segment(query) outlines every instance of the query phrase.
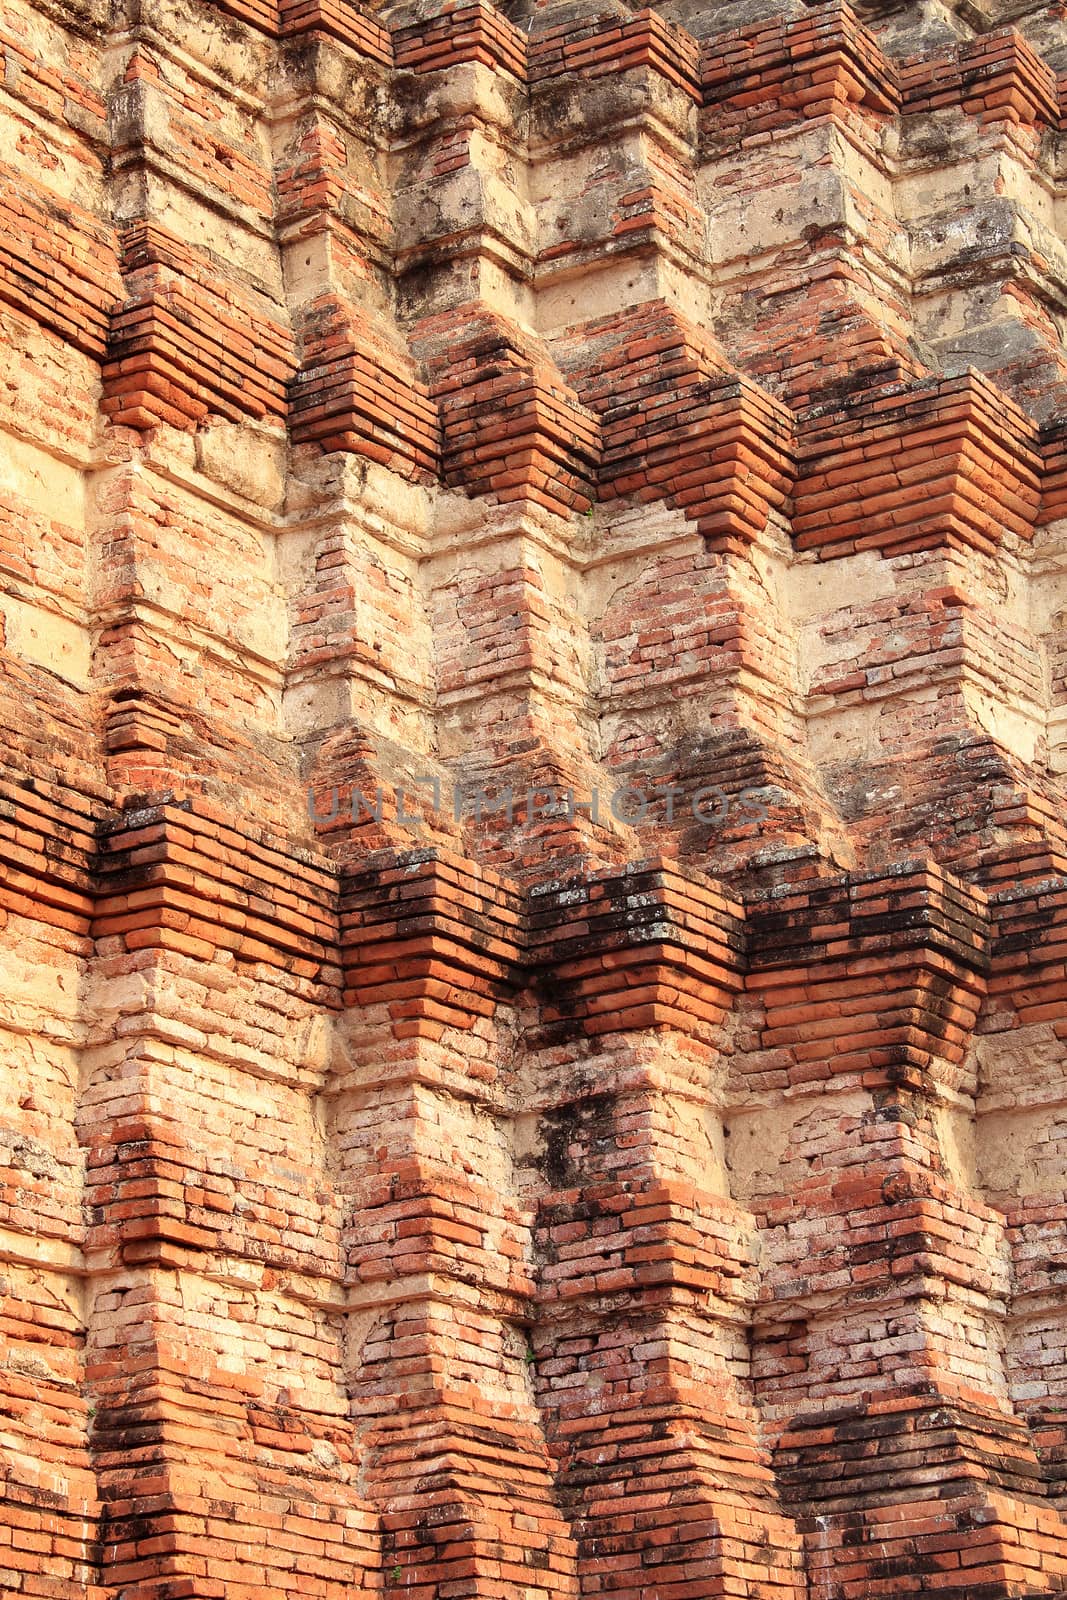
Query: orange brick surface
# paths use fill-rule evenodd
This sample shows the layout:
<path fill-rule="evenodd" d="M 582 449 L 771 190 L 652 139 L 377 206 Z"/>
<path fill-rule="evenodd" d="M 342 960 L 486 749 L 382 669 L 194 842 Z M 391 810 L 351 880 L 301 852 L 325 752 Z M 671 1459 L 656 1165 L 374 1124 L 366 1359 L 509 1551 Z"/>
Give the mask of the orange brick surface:
<path fill-rule="evenodd" d="M 702 5 L 205 0 L 109 9 L 94 0 L 9 0 L 0 16 L 0 1046 L 0 1590 L 35 1600 L 864 1600 L 1050 1600 L 1067 1592 L 1067 381 L 1067 27 L 1062 4 Z"/>

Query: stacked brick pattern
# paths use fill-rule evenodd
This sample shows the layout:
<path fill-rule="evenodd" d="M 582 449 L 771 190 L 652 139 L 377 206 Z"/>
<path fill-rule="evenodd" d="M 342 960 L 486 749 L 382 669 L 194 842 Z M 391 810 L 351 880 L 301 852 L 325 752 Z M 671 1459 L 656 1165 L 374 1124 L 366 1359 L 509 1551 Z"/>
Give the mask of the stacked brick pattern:
<path fill-rule="evenodd" d="M 891 5 L 424 3 L 362 8 L 351 0 L 9 0 L 0 15 L 0 729 L 0 1590 L 39 1600 L 333 1600 L 354 1592 L 419 1600 L 876 1600 L 903 1595 L 1048 1600 L 1067 1592 L 1067 824 L 1067 24 L 1059 0 Z"/>

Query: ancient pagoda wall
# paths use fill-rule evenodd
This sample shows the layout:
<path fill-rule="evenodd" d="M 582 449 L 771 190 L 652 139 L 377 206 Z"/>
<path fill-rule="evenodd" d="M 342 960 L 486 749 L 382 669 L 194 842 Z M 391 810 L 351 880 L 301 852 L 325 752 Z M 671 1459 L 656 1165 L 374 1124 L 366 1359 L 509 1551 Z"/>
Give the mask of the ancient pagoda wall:
<path fill-rule="evenodd" d="M 868 1600 L 905 1594 L 1049 1600 L 1067 1587 L 1067 968 L 1067 19 L 1055 4 L 577 4 L 358 7 L 349 0 L 5 0 L 0 16 L 0 1237 L 0 1589 L 42 1600 L 335 1600 L 354 1591 L 419 1600 Z"/>

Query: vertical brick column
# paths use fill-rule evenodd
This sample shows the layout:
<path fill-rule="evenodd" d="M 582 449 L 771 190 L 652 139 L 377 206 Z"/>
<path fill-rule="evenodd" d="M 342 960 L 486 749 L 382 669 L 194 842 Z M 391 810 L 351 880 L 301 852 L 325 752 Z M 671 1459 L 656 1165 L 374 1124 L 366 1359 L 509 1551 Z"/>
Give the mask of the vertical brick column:
<path fill-rule="evenodd" d="M 512 791 L 518 812 L 511 824 L 469 818 L 472 844 L 502 871 L 522 871 L 522 854 L 535 857 L 547 837 L 561 850 L 598 848 L 605 832 L 584 818 L 540 819 L 524 802 L 528 789 L 551 784 L 584 795 L 596 786 L 587 646 L 577 625 L 578 564 L 589 533 L 599 441 L 599 428 L 538 333 L 532 284 L 540 240 L 530 155 L 526 35 L 493 8 L 479 5 L 403 24 L 397 34 L 398 63 L 408 87 L 399 147 L 397 228 L 399 302 L 416 352 L 424 362 L 441 421 L 441 476 L 452 493 L 441 502 L 439 527 L 449 529 L 428 567 L 436 654 L 440 749 L 464 790 Z M 468 731 L 476 722 L 484 734 L 473 749 Z"/>
<path fill-rule="evenodd" d="M 1062 1510 L 1067 1500 L 1067 1316 L 1061 1303 L 1056 1247 L 1067 1216 L 1067 1116 L 1063 1103 L 1063 1073 L 1067 1041 L 1064 1013 L 1064 931 L 1067 914 L 1067 862 L 1062 851 L 1032 851 L 1004 861 L 990 892 L 994 931 L 989 1003 L 976 1051 L 979 1079 L 977 1161 L 985 1190 L 1005 1214 L 1014 1270 L 1014 1294 L 1006 1355 L 1015 1408 L 1028 1422 L 1052 1498 Z"/>
<path fill-rule="evenodd" d="M 525 1119 L 533 1125 L 531 1191 L 537 1198 L 538 1319 L 534 1333 L 539 1401 L 563 1499 L 582 1555 L 582 1594 L 672 1600 L 701 1596 L 800 1597 L 805 1591 L 800 1540 L 778 1499 L 753 1400 L 749 1364 L 749 1313 L 756 1290 L 755 1236 L 749 1216 L 732 1201 L 725 1180 L 718 1098 L 722 1069 L 716 1045 L 720 1025 L 742 981 L 743 955 L 739 910 L 708 885 L 654 862 L 553 886 L 531 896 L 531 953 L 539 1011 L 523 1073 L 530 1086 Z"/>
<path fill-rule="evenodd" d="M 86 486 L 99 443 L 100 364 L 105 354 L 109 314 L 122 292 L 109 194 L 106 108 L 99 88 L 106 27 L 100 16 L 20 11 L 0 23 L 4 64 L 3 158 L 0 162 L 0 322 L 5 374 L 0 397 L 0 1156 L 0 1591 L 41 1600 L 104 1600 L 97 1568 L 99 1503 L 90 1447 L 93 1405 L 85 1383 L 87 1292 L 82 1196 L 85 1165 L 77 1134 L 81 1047 L 88 1029 L 82 1006 L 91 954 L 92 863 L 95 822 L 108 801 L 96 747 L 96 712 L 89 693 L 92 623 L 85 517 Z"/>
<path fill-rule="evenodd" d="M 1062 248 L 1043 209 L 1044 152 L 1061 121 L 1061 101 L 1052 60 L 1041 60 L 1024 34 L 1014 28 L 996 28 L 921 55 L 909 53 L 898 65 L 905 133 L 900 152 L 908 175 L 898 203 L 911 231 L 915 328 L 941 369 L 954 373 L 971 364 L 993 377 L 1039 420 L 1062 415 L 1067 401 L 1067 365 L 1054 313 L 1027 268 L 1020 274 L 1017 263 L 1036 262 Z M 945 179 L 934 192 L 923 184 L 921 125 L 951 106 L 954 129 L 944 157 Z M 965 262 L 967 285 L 961 297 L 959 271 Z"/>
<path fill-rule="evenodd" d="M 911 339 L 908 233 L 898 218 L 883 152 L 884 133 L 900 103 L 895 72 L 873 36 L 847 5 L 833 3 L 812 7 L 799 16 L 771 16 L 704 40 L 701 55 L 702 98 L 698 190 L 711 223 L 709 253 L 714 264 L 719 318 L 730 356 L 751 377 L 783 396 L 796 410 L 831 403 L 843 393 L 901 381 L 924 370 Z M 752 238 L 760 238 L 759 265 L 751 263 Z M 754 273 L 760 289 L 751 294 Z"/>
<path fill-rule="evenodd" d="M 1003 1357 L 1003 1326 L 1012 1279 L 1003 1219 L 977 1194 L 966 1154 L 976 1091 L 967 1046 L 985 990 L 988 955 L 985 899 L 928 865 L 916 864 L 885 879 L 870 875 L 770 896 L 753 906 L 751 992 L 763 1006 L 762 1049 L 739 1067 L 738 1094 L 758 1095 L 768 1108 L 733 1117 L 730 1152 L 762 1223 L 762 1285 L 755 1362 L 763 1415 L 777 1427 L 777 1475 L 805 1530 L 813 1583 L 840 1597 L 899 1594 L 901 1583 L 924 1583 L 961 1596 L 1047 1593 L 1064 1576 L 1063 1527 L 1047 1499 L 1033 1445 L 1012 1404 Z"/>
<path fill-rule="evenodd" d="M 436 404 L 393 316 L 390 282 L 395 241 L 386 119 L 393 58 L 392 37 L 378 20 L 342 3 L 284 7 L 286 43 L 279 62 L 279 114 L 272 127 L 277 229 L 301 363 L 289 389 L 289 424 L 299 501 L 278 552 L 290 616 L 282 716 L 300 751 L 302 769 L 319 795 L 317 831 L 339 850 L 355 836 L 362 850 L 387 843 L 393 832 L 374 823 L 379 785 L 390 795 L 418 790 L 413 778 L 439 770 L 431 755 L 434 676 L 429 617 L 419 569 L 432 529 L 431 490 L 440 468 L 440 429 Z"/>
<path fill-rule="evenodd" d="M 142 795 L 181 791 L 255 794 L 259 817 L 291 826 L 294 806 L 278 780 L 287 763 L 270 746 L 280 693 L 281 665 L 275 655 L 284 624 L 284 605 L 272 578 L 272 550 L 231 504 L 219 504 L 209 473 L 170 478 L 116 445 L 114 458 L 94 477 L 89 522 L 97 628 L 92 666 L 94 683 L 103 692 L 105 722 L 103 742 L 108 775 L 118 789 Z M 213 550 L 226 569 L 208 581 L 202 563 Z"/>
<path fill-rule="evenodd" d="M 330 1129 L 347 1214 L 343 1241 L 348 1299 L 348 1365 L 352 1410 L 363 1456 L 365 1490 L 382 1515 L 384 1592 L 430 1600 L 445 1595 L 483 1600 L 549 1600 L 578 1593 L 574 1544 L 557 1502 L 531 1381 L 529 1222 L 516 1194 L 506 1129 L 511 1028 L 499 1012 L 515 987 L 522 939 L 521 902 L 502 880 L 446 852 L 413 852 L 376 859 L 344 882 L 341 916 L 347 1016 L 344 1052 L 330 1086 Z"/>
<path fill-rule="evenodd" d="M 852 840 L 873 864 L 895 862 L 921 833 L 941 860 L 969 873 L 1014 839 L 1035 839 L 1058 827 L 1054 790 L 1037 758 L 1048 738 L 1042 648 L 1056 606 L 1054 580 L 1037 608 L 1024 601 L 1043 473 L 1035 429 L 986 382 L 972 373 L 967 378 L 915 386 L 890 403 L 858 398 L 837 412 L 834 423 L 802 426 L 793 526 L 799 548 L 817 554 L 819 569 L 805 564 L 797 588 L 801 679 L 809 705 L 808 742 L 826 788 L 848 814 Z M 1056 557 L 1042 557 L 1055 572 Z"/>
<path fill-rule="evenodd" d="M 776 577 L 790 547 L 784 518 L 794 472 L 791 414 L 731 369 L 710 334 L 662 300 L 657 300 L 577 324 L 554 342 L 558 357 L 580 397 L 599 419 L 603 447 L 596 487 L 602 505 L 584 585 L 600 702 L 601 759 L 617 788 L 629 783 L 649 802 L 642 839 L 655 851 L 667 836 L 705 869 L 727 873 L 750 854 L 757 812 L 785 845 L 832 839 L 838 823 L 807 761 L 796 713 L 797 666 L 786 593 Z"/>
<path fill-rule="evenodd" d="M 85 1276 L 81 1199 L 84 1164 L 75 1129 L 79 1083 L 79 1047 L 83 1034 L 78 1004 L 88 963 L 93 810 L 4 780 L 0 784 L 0 946 L 4 962 L 3 1077 L 0 1092 L 3 1120 L 0 1148 L 0 1429 L 3 1443 L 3 1473 L 0 1482 L 0 1588 L 7 1592 L 56 1600 L 104 1600 L 96 1570 L 99 1506 L 89 1444 L 93 1411 L 85 1383 Z"/>
<path fill-rule="evenodd" d="M 340 1215 L 328 1172 L 317 1095 L 331 1058 L 329 1016 L 338 1001 L 333 877 L 321 861 L 289 852 L 193 807 L 164 806 L 120 817 L 102 840 L 101 889 L 93 925 L 96 949 L 79 1131 L 86 1148 L 90 1294 L 86 1380 L 94 1409 L 92 1443 L 103 1509 L 100 1540 L 101 1581 L 108 1590 L 155 1600 L 290 1600 L 333 1597 L 378 1586 L 377 1519 L 363 1497 L 344 1376 Z"/>

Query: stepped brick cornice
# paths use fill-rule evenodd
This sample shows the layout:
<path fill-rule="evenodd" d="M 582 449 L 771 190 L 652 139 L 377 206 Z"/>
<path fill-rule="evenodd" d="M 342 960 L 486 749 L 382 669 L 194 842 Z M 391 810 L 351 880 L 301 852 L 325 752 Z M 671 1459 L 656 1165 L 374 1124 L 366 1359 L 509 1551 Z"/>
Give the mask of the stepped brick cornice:
<path fill-rule="evenodd" d="M 894 64 L 886 59 L 873 36 L 847 4 L 815 5 L 803 18 L 768 21 L 710 41 L 704 45 L 702 67 L 702 103 L 708 112 L 707 131 L 718 141 L 729 132 L 735 137 L 749 137 L 791 124 L 796 118 L 829 115 L 851 106 L 889 115 L 901 107 L 901 93 Z"/>
<path fill-rule="evenodd" d="M 530 901 L 530 958 L 535 975 L 544 972 L 543 1020 L 549 1028 L 577 1021 L 588 1035 L 651 1027 L 689 1031 L 720 1022 L 740 984 L 745 959 L 740 909 L 712 887 L 685 881 L 666 863 L 635 863 L 623 874 L 601 872 L 586 883 L 568 882 L 536 890 Z"/>
<path fill-rule="evenodd" d="M 591 77 L 627 71 L 636 67 L 648 67 L 700 103 L 699 52 L 694 42 L 683 30 L 669 26 L 653 9 L 641 8 L 630 21 L 618 21 L 605 27 L 591 21 L 577 27 L 570 23 L 540 31 L 528 49 L 529 80 L 533 85 L 571 72 Z"/>
<path fill-rule="evenodd" d="M 984 123 L 1002 122 L 1057 128 L 1062 113 L 1056 75 L 1015 29 L 1009 29 L 958 45 L 954 50 L 901 65 L 902 109 L 906 112 L 932 112 L 946 106 L 958 106 Z"/>
<path fill-rule="evenodd" d="M 473 62 L 504 71 L 519 81 L 525 81 L 527 76 L 527 42 L 525 34 L 510 23 L 504 14 L 485 0 L 478 0 L 477 4 L 447 6 L 439 13 L 426 20 L 398 28 L 393 39 L 397 67 L 419 73 L 435 72 Z"/>
<path fill-rule="evenodd" d="M 1062 520 L 1067 512 L 1067 420 L 1050 426 L 1043 430 L 1042 443 L 1043 473 L 1042 481 L 1043 493 L 1040 519 L 1043 526 Z"/>
<path fill-rule="evenodd" d="M 347 450 L 413 476 L 436 473 L 440 453 L 438 413 L 428 387 L 410 374 L 410 364 L 383 346 L 363 319 L 353 322 L 339 305 L 327 298 L 310 309 L 305 326 L 305 363 L 291 384 L 291 414 L 293 444 L 314 444 L 324 451 Z"/>
<path fill-rule="evenodd" d="M 459 340 L 429 357 L 433 396 L 440 411 L 443 441 L 442 471 L 445 482 L 475 494 L 490 494 L 502 501 L 526 498 L 558 514 L 587 511 L 600 448 L 597 424 L 542 351 L 533 348 L 505 326 L 494 322 L 459 328 Z"/>
<path fill-rule="evenodd" d="M 810 415 L 800 429 L 794 525 L 798 549 L 858 550 L 873 547 L 902 553 L 942 545 L 969 545 L 988 553 L 1008 532 L 1024 539 L 1031 536 L 1041 502 L 1042 463 L 1034 427 L 977 373 L 960 378 L 922 383 L 872 398 L 859 397 L 838 413 Z"/>
<path fill-rule="evenodd" d="M 126 301 L 112 315 L 104 372 L 104 408 L 117 424 L 154 427 L 160 420 L 180 428 L 193 428 L 212 413 L 235 421 L 247 416 L 255 419 L 282 418 L 286 415 L 286 384 L 295 367 L 291 336 L 247 295 L 219 294 L 211 265 L 158 227 L 146 224 L 133 228 L 123 237 L 123 269 L 127 285 Z"/>
<path fill-rule="evenodd" d="M 723 359 L 703 333 L 681 319 L 660 301 L 584 327 L 571 341 L 566 358 L 581 396 L 600 420 L 599 492 L 601 500 L 663 501 L 682 510 L 717 547 L 750 542 L 765 530 L 771 513 L 785 508 L 792 479 L 792 418 L 788 410 L 739 374 L 723 370 Z"/>
<path fill-rule="evenodd" d="M 0 175 L 0 298 L 91 357 L 100 361 L 107 347 L 109 314 L 122 292 L 114 233 L 83 207 L 60 207 L 45 186 L 11 170 Z"/>

